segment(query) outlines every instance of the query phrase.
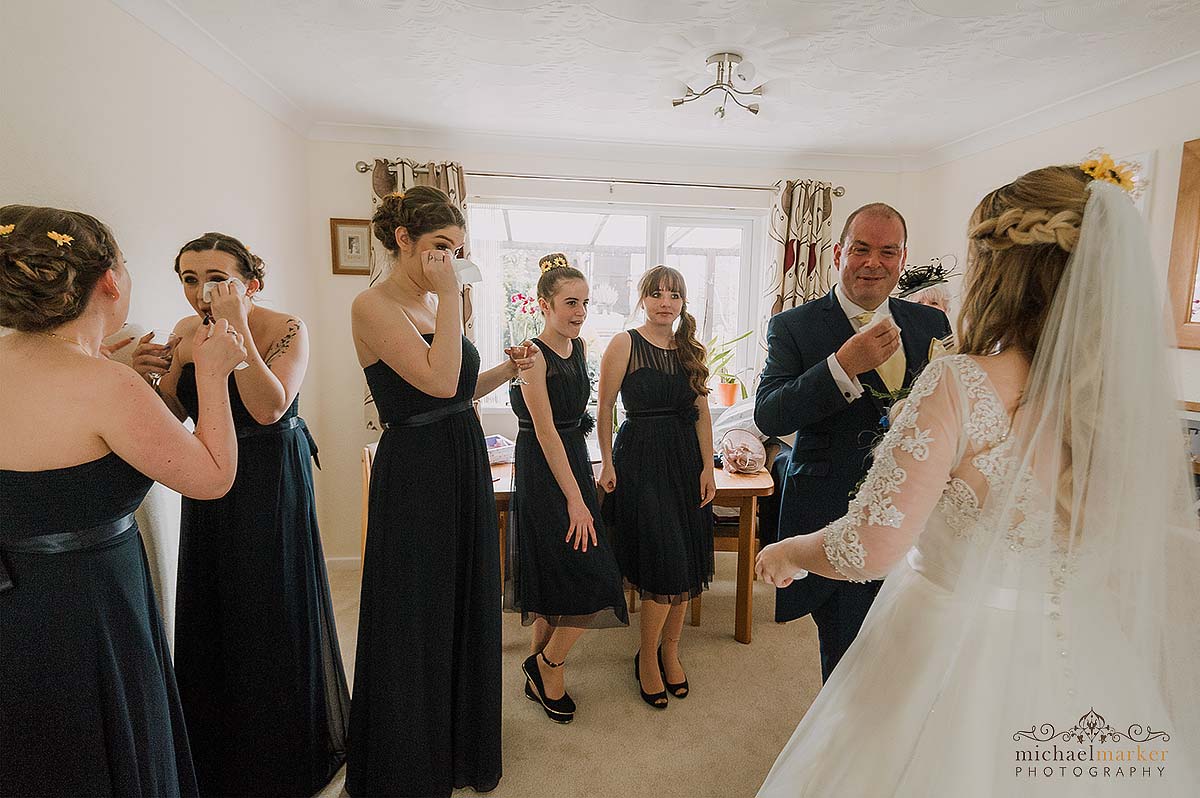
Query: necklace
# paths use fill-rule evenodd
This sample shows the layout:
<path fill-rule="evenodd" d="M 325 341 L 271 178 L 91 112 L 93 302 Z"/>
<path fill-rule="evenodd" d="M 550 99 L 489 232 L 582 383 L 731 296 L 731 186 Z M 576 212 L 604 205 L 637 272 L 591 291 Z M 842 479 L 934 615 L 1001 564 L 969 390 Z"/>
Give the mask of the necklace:
<path fill-rule="evenodd" d="M 42 334 L 73 345 L 79 348 L 80 351 L 87 356 L 92 357 L 93 355 L 87 350 L 82 342 L 78 340 L 59 335 L 49 331 L 42 332 Z"/>
<path fill-rule="evenodd" d="M 639 332 L 641 332 L 643 337 L 650 343 L 657 348 L 670 351 L 676 348 L 674 345 L 674 338 L 673 334 L 667 338 L 668 346 L 663 346 L 652 340 L 651 336 L 646 334 L 646 332 L 639 328 Z"/>

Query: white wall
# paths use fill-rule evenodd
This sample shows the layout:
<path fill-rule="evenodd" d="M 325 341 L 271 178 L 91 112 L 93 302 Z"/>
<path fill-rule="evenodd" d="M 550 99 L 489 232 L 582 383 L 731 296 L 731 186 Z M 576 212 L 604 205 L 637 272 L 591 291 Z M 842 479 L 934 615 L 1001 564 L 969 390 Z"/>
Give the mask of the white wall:
<path fill-rule="evenodd" d="M 1097 146 L 1118 157 L 1154 152 L 1154 166 L 1146 205 L 1148 228 L 1154 263 L 1147 271 L 1148 279 L 1157 278 L 1164 297 L 1184 141 L 1200 137 L 1200 82 L 1119 107 L 925 171 L 917 176 L 920 202 L 916 223 L 922 234 L 913 236 L 910 258 L 915 262 L 953 252 L 965 267 L 965 233 L 968 217 L 984 194 L 1030 170 L 1051 164 L 1077 162 Z M 1179 350 L 1177 361 L 1181 379 L 1180 398 L 1200 402 L 1200 350 Z"/>
<path fill-rule="evenodd" d="M 4 123 L 0 128 L 0 201 L 83 209 L 110 224 L 127 259 L 135 283 L 129 318 L 148 327 L 168 327 L 191 310 L 184 300 L 172 268 L 179 245 L 207 230 L 219 230 L 239 237 L 268 263 L 266 298 L 275 306 L 303 314 L 310 302 L 306 240 L 296 234 L 308 217 L 303 139 L 110 2 L 41 1 L 4 4 L 5 45 L 0 49 L 0 74 L 4 74 Z"/>

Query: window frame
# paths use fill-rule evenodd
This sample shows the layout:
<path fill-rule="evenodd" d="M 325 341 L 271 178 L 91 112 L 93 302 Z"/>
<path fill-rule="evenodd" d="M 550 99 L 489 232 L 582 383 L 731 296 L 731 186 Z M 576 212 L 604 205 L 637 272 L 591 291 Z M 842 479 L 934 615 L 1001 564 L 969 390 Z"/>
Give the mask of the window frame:
<path fill-rule="evenodd" d="M 668 226 L 688 225 L 742 229 L 744 249 L 742 256 L 743 267 L 739 287 L 738 330 L 755 329 L 758 315 L 764 243 L 770 208 L 733 208 L 726 206 L 692 206 L 618 202 L 607 203 L 590 201 L 556 200 L 473 194 L 467 200 L 468 211 L 472 203 L 520 210 L 643 216 L 647 217 L 646 232 L 646 261 L 648 266 L 665 262 L 665 231 Z M 753 384 L 756 351 L 754 335 L 738 343 L 733 365 L 749 389 Z M 503 397 L 498 403 L 507 408 L 507 397 Z M 474 311 L 478 320 L 479 307 Z"/>
<path fill-rule="evenodd" d="M 1200 321 L 1191 321 L 1193 299 L 1200 258 L 1200 138 L 1183 143 L 1183 149 L 1168 278 L 1170 308 L 1175 315 L 1177 346 L 1183 349 L 1200 349 Z"/>

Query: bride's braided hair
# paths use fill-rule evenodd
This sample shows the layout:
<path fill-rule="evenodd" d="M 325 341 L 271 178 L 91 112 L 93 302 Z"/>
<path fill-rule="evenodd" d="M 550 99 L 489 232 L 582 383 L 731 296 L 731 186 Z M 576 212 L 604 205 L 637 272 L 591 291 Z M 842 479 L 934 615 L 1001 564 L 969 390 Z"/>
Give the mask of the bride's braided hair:
<path fill-rule="evenodd" d="M 969 245 L 967 277 L 957 336 L 960 353 L 985 355 L 1014 346 L 1032 357 L 1040 339 L 1048 311 L 1069 257 L 1078 241 L 1090 178 L 1074 164 L 1037 169 L 986 195 L 975 209 L 968 229 Z"/>
<path fill-rule="evenodd" d="M 1070 209 L 1055 213 L 1042 209 L 1025 210 L 1020 208 L 1011 208 L 997 216 L 982 220 L 969 231 L 970 238 L 979 242 L 981 246 L 998 252 L 1020 245 L 1054 244 L 1066 252 L 1072 252 L 1079 237 L 1079 227 L 1082 215 Z"/>
<path fill-rule="evenodd" d="M 116 265 L 118 249 L 111 232 L 103 223 L 91 216 L 79 212 L 50 208 L 11 205 L 0 208 L 0 228 L 8 231 L 0 236 L 0 325 L 25 332 L 45 332 L 78 318 L 86 309 L 93 288 L 104 273 Z"/>

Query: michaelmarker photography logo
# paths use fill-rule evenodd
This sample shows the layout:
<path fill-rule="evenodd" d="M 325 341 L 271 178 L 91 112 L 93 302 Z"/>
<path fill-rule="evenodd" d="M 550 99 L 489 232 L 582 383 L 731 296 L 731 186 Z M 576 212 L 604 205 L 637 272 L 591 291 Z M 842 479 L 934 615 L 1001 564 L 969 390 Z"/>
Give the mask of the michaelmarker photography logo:
<path fill-rule="evenodd" d="M 1019 744 L 1015 750 L 1015 778 L 1022 779 L 1158 780 L 1167 777 L 1169 763 L 1167 743 L 1171 739 L 1168 733 L 1135 723 L 1120 732 L 1092 708 L 1069 728 L 1060 731 L 1052 724 L 1046 723 L 1015 732 L 1012 739 Z"/>

